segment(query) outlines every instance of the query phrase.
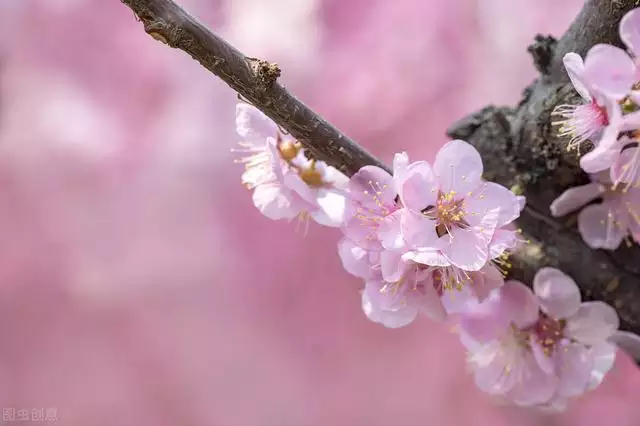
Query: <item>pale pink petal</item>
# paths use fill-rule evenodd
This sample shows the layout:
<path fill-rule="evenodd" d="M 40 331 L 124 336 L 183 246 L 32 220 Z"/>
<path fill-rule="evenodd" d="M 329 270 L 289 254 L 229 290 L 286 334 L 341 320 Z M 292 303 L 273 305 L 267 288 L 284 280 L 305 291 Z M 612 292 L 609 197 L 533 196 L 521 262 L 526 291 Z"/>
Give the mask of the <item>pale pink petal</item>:
<path fill-rule="evenodd" d="M 626 353 L 637 361 L 640 361 L 640 336 L 630 332 L 618 330 L 609 338 L 609 342 L 614 344 Z"/>
<path fill-rule="evenodd" d="M 496 229 L 489 245 L 489 259 L 495 259 L 502 255 L 506 251 L 515 248 L 518 241 L 518 233 L 515 231 L 507 229 Z"/>
<path fill-rule="evenodd" d="M 521 368 L 517 373 L 518 377 L 512 389 L 507 393 L 507 397 L 519 405 L 529 406 L 541 404 L 545 403 L 551 399 L 555 390 L 557 380 L 554 375 L 546 374 L 540 367 L 532 354 L 525 353 Z"/>
<path fill-rule="evenodd" d="M 256 142 L 265 141 L 269 137 L 275 138 L 278 133 L 278 128 L 276 124 L 262 112 L 253 106 L 247 103 L 238 103 L 236 106 L 236 129 L 238 134 L 245 140 L 249 142 Z"/>
<path fill-rule="evenodd" d="M 524 196 L 519 195 L 516 197 L 520 211 L 522 211 L 526 205 L 526 197 Z"/>
<path fill-rule="evenodd" d="M 344 235 L 356 244 L 363 248 L 370 250 L 382 250 L 382 247 L 377 237 L 377 228 L 373 227 L 371 221 L 363 219 L 357 215 L 347 215 L 351 217 L 344 222 L 341 228 Z M 347 209 L 353 206 L 348 205 Z"/>
<path fill-rule="evenodd" d="M 602 301 L 596 301 L 582 303 L 575 315 L 567 319 L 565 330 L 566 335 L 578 341 L 587 345 L 591 345 L 600 343 L 612 336 L 619 326 L 619 318 L 614 308 Z"/>
<path fill-rule="evenodd" d="M 500 288 L 504 283 L 504 277 L 501 271 L 496 267 L 490 264 L 489 264 L 477 272 L 470 272 L 471 281 L 470 285 L 464 287 L 470 287 L 476 297 L 481 301 L 487 298 L 490 292 L 495 289 Z"/>
<path fill-rule="evenodd" d="M 640 56 L 640 8 L 635 8 L 625 14 L 620 22 L 619 27 L 620 38 L 627 47 L 636 57 Z"/>
<path fill-rule="evenodd" d="M 539 270 L 536 274 L 533 281 L 533 286 L 534 292 L 538 298 L 540 308 L 550 316 L 557 319 L 562 319 L 567 318 L 575 314 L 579 310 L 581 299 L 579 289 L 573 279 L 559 270 L 554 268 L 547 267 Z"/>
<path fill-rule="evenodd" d="M 551 357 L 555 353 L 548 353 L 548 352 L 541 343 L 538 337 L 533 334 L 530 339 L 530 345 L 532 353 L 541 370 L 548 374 L 553 374 L 555 369 L 554 359 Z"/>
<path fill-rule="evenodd" d="M 616 346 L 607 342 L 603 342 L 593 346 L 591 350 L 594 362 L 589 382 L 588 389 L 590 390 L 594 389 L 600 385 L 604 379 L 606 375 L 614 365 L 616 357 Z"/>
<path fill-rule="evenodd" d="M 583 78 L 584 70 L 584 63 L 581 57 L 577 53 L 571 52 L 564 55 L 563 60 L 564 65 L 570 79 L 575 89 L 585 100 L 590 101 L 592 100 L 588 87 L 585 83 Z"/>
<path fill-rule="evenodd" d="M 319 208 L 314 211 L 310 212 L 313 219 L 318 223 L 325 226 L 334 227 L 340 227 L 344 220 L 346 198 L 345 200 L 345 195 L 342 191 L 333 189 L 326 189 L 322 188 L 316 191 L 316 202 Z"/>
<path fill-rule="evenodd" d="M 618 138 L 623 125 L 622 113 L 619 104 L 612 99 L 606 98 L 604 100 L 609 123 L 605 128 L 599 141 L 594 141 L 596 144 L 595 148 L 580 158 L 580 165 L 583 170 L 588 173 L 596 173 L 611 167 L 620 148 Z"/>
<path fill-rule="evenodd" d="M 293 218 L 303 211 L 305 204 L 302 200 L 296 201 L 288 191 L 279 184 L 275 183 L 268 183 L 260 185 L 254 189 L 252 196 L 253 203 L 263 215 L 272 220 L 287 219 Z"/>
<path fill-rule="evenodd" d="M 488 210 L 499 209 L 497 219 L 496 227 L 500 227 L 509 223 L 516 219 L 520 214 L 521 209 L 516 195 L 511 191 L 501 185 L 491 182 L 484 182 L 470 195 L 465 197 L 464 202 L 464 206 L 465 218 L 469 224 L 474 225 L 478 224 L 480 219 L 487 214 Z"/>
<path fill-rule="evenodd" d="M 444 290 L 440 297 L 441 303 L 448 314 L 453 314 L 466 312 L 468 309 L 470 304 L 477 300 L 478 300 L 470 285 L 465 285 L 458 289 L 456 288 Z M 475 274 L 481 275 L 478 271 Z M 484 281 L 481 277 L 480 280 Z"/>
<path fill-rule="evenodd" d="M 375 166 L 364 166 L 355 174 L 351 178 L 348 185 L 350 196 L 353 200 L 358 201 L 373 208 L 380 209 L 380 206 L 390 206 L 394 204 L 394 200 L 397 194 L 395 193 L 392 176 L 384 170 Z"/>
<path fill-rule="evenodd" d="M 402 210 L 398 210 L 393 213 L 383 218 L 383 219 L 378 228 L 378 237 L 383 247 L 388 250 L 397 250 L 405 246 L 401 226 L 401 217 L 403 213 Z"/>
<path fill-rule="evenodd" d="M 380 263 L 382 276 L 385 281 L 393 283 L 399 281 L 406 271 L 408 266 L 407 262 L 403 261 L 401 256 L 402 252 L 384 250 L 380 254 Z"/>
<path fill-rule="evenodd" d="M 429 206 L 435 205 L 438 193 L 438 184 L 432 171 L 430 166 L 427 162 L 421 161 L 410 165 L 401 178 L 396 178 L 396 183 L 402 205 L 407 208 L 414 211 L 419 212 Z"/>
<path fill-rule="evenodd" d="M 295 172 L 288 172 L 284 173 L 283 182 L 285 186 L 297 194 L 311 206 L 313 206 L 317 204 L 316 192 L 305 183 L 299 175 Z"/>
<path fill-rule="evenodd" d="M 630 91 L 632 86 L 635 82 L 636 72 L 636 67 L 634 62 L 625 50 L 606 44 L 597 44 L 590 49 L 585 59 L 585 69 L 583 78 L 588 81 L 590 86 L 607 96 L 617 100 L 624 98 Z"/>
<path fill-rule="evenodd" d="M 640 181 L 640 148 L 633 146 L 624 149 L 617 154 L 611 167 L 611 179 L 615 182 L 632 183 Z"/>
<path fill-rule="evenodd" d="M 469 360 L 474 371 L 475 382 L 479 389 L 490 394 L 504 394 L 513 388 L 516 384 L 522 365 L 521 352 L 514 342 L 504 342 L 495 341 L 479 346 L 469 352 Z M 465 337 L 463 341 L 469 339 Z M 464 336 L 463 332 L 460 337 Z"/>
<path fill-rule="evenodd" d="M 488 259 L 488 243 L 481 233 L 472 228 L 463 229 L 455 227 L 451 231 L 451 235 L 441 237 L 448 242 L 441 250 L 444 257 L 454 265 L 464 270 L 471 271 L 475 271 L 479 270 L 484 266 Z"/>
<path fill-rule="evenodd" d="M 435 289 L 431 280 L 427 279 L 423 286 L 420 287 L 420 292 L 411 299 L 412 306 L 418 307 L 420 311 L 435 321 L 442 321 L 447 318 L 447 314 L 439 295 Z"/>
<path fill-rule="evenodd" d="M 470 303 L 467 310 L 461 313 L 459 326 L 462 333 L 479 342 L 488 342 L 495 339 L 499 339 L 508 329 L 511 323 L 511 310 L 509 305 L 505 304 L 501 298 L 499 293 L 492 293 L 481 303 Z"/>
<path fill-rule="evenodd" d="M 481 176 L 483 172 L 483 164 L 480 156 L 476 149 L 467 142 L 460 140 L 452 140 L 443 146 L 437 154 L 434 164 L 434 172 L 438 176 L 440 183 L 440 188 L 443 193 L 448 193 L 452 191 L 462 196 L 475 190 L 481 182 Z"/>
<path fill-rule="evenodd" d="M 581 344 L 564 341 L 560 341 L 556 350 L 555 357 L 557 374 L 559 379 L 558 384 L 557 393 L 567 397 L 582 395 L 588 388 L 594 364 L 594 355 L 593 351 Z"/>
<path fill-rule="evenodd" d="M 414 321 L 417 315 L 417 309 L 412 307 L 408 306 L 395 310 L 384 310 L 379 304 L 379 290 L 374 286 L 367 285 L 362 293 L 362 309 L 366 316 L 372 321 L 383 325 L 388 328 L 399 328 L 407 325 Z"/>
<path fill-rule="evenodd" d="M 442 246 L 436 231 L 436 221 L 419 213 L 403 209 L 401 217 L 401 232 L 407 247 L 418 249 L 437 249 Z"/>
<path fill-rule="evenodd" d="M 518 281 L 513 280 L 507 282 L 498 290 L 503 308 L 509 312 L 510 319 L 515 325 L 521 329 L 525 329 L 537 321 L 539 314 L 539 306 L 536 297 L 530 289 L 522 283 Z"/>
<path fill-rule="evenodd" d="M 563 216 L 577 210 L 600 196 L 604 193 L 606 188 L 601 183 L 593 182 L 588 184 L 569 188 L 565 191 L 549 205 L 552 216 L 557 217 Z"/>
<path fill-rule="evenodd" d="M 621 220 L 619 210 L 610 208 L 608 203 L 603 203 L 588 206 L 581 211 L 578 217 L 578 228 L 581 235 L 586 244 L 595 249 L 607 249 L 612 250 L 617 248 L 628 233 L 627 228 L 628 218 L 624 214 Z"/>
<path fill-rule="evenodd" d="M 338 250 L 341 261 L 344 268 L 350 274 L 366 279 L 372 277 L 374 273 L 372 266 L 369 260 L 370 256 L 368 251 L 360 247 L 347 238 L 343 238 L 338 245 Z"/>
<path fill-rule="evenodd" d="M 446 257 L 442 255 L 439 250 L 412 250 L 402 255 L 403 260 L 407 261 L 411 261 L 425 265 L 443 267 L 451 265 L 451 263 Z"/>
<path fill-rule="evenodd" d="M 401 153 L 397 153 L 394 155 L 393 166 L 393 174 L 394 182 L 396 182 L 400 179 L 401 180 L 406 172 L 409 164 L 409 160 L 408 155 L 405 151 Z"/>

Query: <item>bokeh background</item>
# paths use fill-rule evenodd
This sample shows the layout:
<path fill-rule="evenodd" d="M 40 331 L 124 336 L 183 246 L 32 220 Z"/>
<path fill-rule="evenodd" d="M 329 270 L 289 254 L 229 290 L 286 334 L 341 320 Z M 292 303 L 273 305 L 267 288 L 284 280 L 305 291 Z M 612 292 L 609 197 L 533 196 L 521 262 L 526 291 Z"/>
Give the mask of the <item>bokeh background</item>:
<path fill-rule="evenodd" d="M 340 231 L 311 225 L 306 235 L 292 223 L 270 221 L 257 213 L 240 181 L 241 167 L 233 163 L 235 93 L 185 55 L 151 39 L 119 0 L 0 0 L 0 405 L 5 409 L 55 408 L 59 425 L 285 426 L 487 425 L 640 426 L 640 373 L 624 355 L 600 388 L 575 402 L 568 413 L 552 417 L 498 405 L 477 390 L 465 369 L 463 351 L 449 327 L 422 319 L 402 330 L 388 330 L 367 320 L 360 310 L 359 281 L 343 272 L 335 249 Z M 444 141 L 448 124 L 487 103 L 514 103 L 535 73 L 526 49 L 536 33 L 561 34 L 581 7 L 579 0 L 182 0 L 187 9 L 249 55 L 278 62 L 284 71 L 281 79 L 296 95 L 387 162 L 397 150 L 407 150 L 414 159 L 430 159 Z"/>

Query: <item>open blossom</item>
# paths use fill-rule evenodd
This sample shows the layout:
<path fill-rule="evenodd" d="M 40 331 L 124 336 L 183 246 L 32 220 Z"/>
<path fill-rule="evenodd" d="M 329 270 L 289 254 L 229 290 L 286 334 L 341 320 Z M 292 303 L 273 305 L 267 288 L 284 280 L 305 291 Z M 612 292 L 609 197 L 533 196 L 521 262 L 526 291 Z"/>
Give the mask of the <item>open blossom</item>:
<path fill-rule="evenodd" d="M 241 149 L 234 150 L 248 155 L 239 161 L 245 164 L 246 169 L 242 176 L 242 181 L 248 188 L 253 190 L 253 203 L 267 217 L 273 220 L 311 217 L 317 222 L 323 225 L 336 227 L 341 225 L 344 212 L 344 189 L 348 179 L 336 169 L 322 162 L 307 158 L 301 145 L 296 141 L 282 134 L 275 123 L 255 107 L 245 103 L 238 103 L 236 111 L 236 122 L 237 132 L 244 139 L 240 143 Z"/>
<path fill-rule="evenodd" d="M 636 242 L 640 242 L 640 188 L 635 186 L 629 187 L 612 186 L 605 178 L 599 178 L 602 180 L 576 187 L 570 188 L 553 201 L 550 207 L 552 215 L 556 217 L 565 215 L 581 208 L 597 198 L 602 198 L 602 202 L 589 205 L 581 210 L 578 216 L 578 229 L 584 241 L 592 248 L 596 248 L 612 250 L 616 249 L 625 238 L 630 235 Z"/>
<path fill-rule="evenodd" d="M 420 312 L 437 321 L 445 320 L 449 314 L 460 312 L 471 300 L 482 301 L 494 289 L 500 287 L 504 282 L 502 272 L 490 263 L 479 271 L 467 272 L 452 266 L 439 267 L 423 265 L 399 259 L 390 269 L 381 256 L 383 252 L 364 249 L 347 238 L 343 238 L 339 244 L 339 252 L 343 265 L 348 272 L 365 280 L 365 285 L 362 295 L 362 308 L 369 319 L 390 328 L 402 327 L 411 323 Z"/>
<path fill-rule="evenodd" d="M 617 331 L 619 320 L 614 309 L 603 302 L 588 302 L 582 303 L 577 285 L 571 278 L 554 268 L 542 268 L 535 276 L 533 285 L 534 293 L 521 282 L 510 281 L 494 292 L 485 302 L 471 307 L 461 315 L 460 329 L 461 339 L 469 351 L 469 361 L 479 388 L 491 394 L 502 396 L 516 404 L 521 405 L 560 409 L 565 405 L 567 398 L 577 396 L 599 385 L 615 360 L 616 347 L 608 341 Z"/>
<path fill-rule="evenodd" d="M 625 128 L 621 108 L 618 102 L 630 94 L 632 86 L 636 81 L 637 68 L 634 62 L 624 50 L 611 45 L 599 44 L 590 49 L 584 61 L 578 54 L 572 52 L 565 55 L 563 61 L 568 74 L 575 89 L 583 99 L 584 103 L 577 105 L 558 105 L 553 114 L 562 118 L 554 124 L 560 124 L 560 135 L 570 137 L 568 149 L 579 149 L 583 142 L 590 141 L 595 145 L 594 149 L 581 158 L 581 167 L 588 172 L 596 172 L 610 167 L 613 150 L 621 130 Z"/>
<path fill-rule="evenodd" d="M 458 139 L 446 144 L 437 154 L 433 168 L 426 162 L 417 162 L 408 166 L 403 177 L 399 198 L 407 212 L 400 224 L 402 233 L 409 249 L 403 258 L 427 265 L 447 266 L 452 265 L 467 271 L 480 270 L 490 258 L 489 249 L 497 230 L 510 223 L 520 215 L 521 203 L 514 193 L 500 185 L 482 180 L 483 165 L 479 153 L 469 144 Z"/>

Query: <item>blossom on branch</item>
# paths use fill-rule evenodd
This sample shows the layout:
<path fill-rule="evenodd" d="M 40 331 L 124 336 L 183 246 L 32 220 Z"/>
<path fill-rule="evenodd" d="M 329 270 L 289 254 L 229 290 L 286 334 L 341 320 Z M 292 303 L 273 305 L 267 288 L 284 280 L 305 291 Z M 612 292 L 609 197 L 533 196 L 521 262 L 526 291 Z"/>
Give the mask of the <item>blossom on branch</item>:
<path fill-rule="evenodd" d="M 323 225 L 337 227 L 342 224 L 345 204 L 344 190 L 348 179 L 339 171 L 323 162 L 308 158 L 299 142 L 283 134 L 274 122 L 256 108 L 246 103 L 238 103 L 236 110 L 236 132 L 244 139 L 239 144 L 241 148 L 232 151 L 243 153 L 247 156 L 237 161 L 244 163 L 246 169 L 242 176 L 243 184 L 253 191 L 253 203 L 267 217 L 274 220 L 300 218 L 305 219 L 309 217 Z"/>
<path fill-rule="evenodd" d="M 479 388 L 488 393 L 502 397 L 518 405 L 560 410 L 564 408 L 569 398 L 578 396 L 598 386 L 613 365 L 617 347 L 609 341 L 615 334 L 619 325 L 619 319 L 614 309 L 603 302 L 581 302 L 579 289 L 571 278 L 554 268 L 542 268 L 535 276 L 532 291 L 522 283 L 509 280 L 503 287 L 494 291 L 484 303 L 477 304 L 461 314 L 459 330 L 462 342 L 470 353 L 468 359 Z"/>

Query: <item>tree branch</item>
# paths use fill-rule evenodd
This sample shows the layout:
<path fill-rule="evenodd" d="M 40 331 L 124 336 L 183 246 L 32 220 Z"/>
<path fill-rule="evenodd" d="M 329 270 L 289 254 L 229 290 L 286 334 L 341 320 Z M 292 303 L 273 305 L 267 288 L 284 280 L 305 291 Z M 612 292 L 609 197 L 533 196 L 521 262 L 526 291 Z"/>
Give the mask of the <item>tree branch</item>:
<path fill-rule="evenodd" d="M 617 25 L 623 15 L 638 4 L 640 0 L 588 0 L 578 16 L 561 40 L 539 36 L 529 50 L 541 75 L 524 91 L 522 100 L 516 108 L 490 106 L 454 124 L 448 131 L 450 136 L 468 140 L 481 152 L 485 165 L 486 177 L 526 195 L 527 203 L 519 222 L 524 234 L 531 242 L 513 256 L 512 276 L 530 284 L 536 271 L 543 266 L 558 267 L 575 279 L 587 299 L 604 300 L 616 308 L 622 320 L 622 328 L 640 335 L 640 267 L 632 262 L 640 259 L 640 248 L 623 248 L 613 253 L 591 249 L 584 244 L 575 229 L 575 216 L 564 222 L 550 217 L 547 206 L 566 188 L 587 182 L 588 178 L 580 169 L 575 157 L 567 154 L 551 126 L 550 113 L 559 103 L 575 103 L 577 96 L 568 81 L 562 65 L 562 56 L 571 50 L 583 54 L 596 43 L 620 44 L 617 34 Z M 364 165 L 375 165 L 388 169 L 378 160 L 311 110 L 287 91 L 276 81 L 280 73 L 277 65 L 245 56 L 213 33 L 170 0 L 120 0 L 132 9 L 144 25 L 145 31 L 155 39 L 186 52 L 298 139 L 317 158 L 351 175 Z"/>
<path fill-rule="evenodd" d="M 541 74 L 523 93 L 523 98 L 516 108 L 490 106 L 454 124 L 448 131 L 449 136 L 467 140 L 479 150 L 485 163 L 486 178 L 516 189 L 527 197 L 527 205 L 518 222 L 525 237 L 532 242 L 513 256 L 512 276 L 530 284 L 537 269 L 546 266 L 557 267 L 574 278 L 579 285 L 585 298 L 605 301 L 615 307 L 621 319 L 621 328 L 640 335 L 640 248 L 636 245 L 622 247 L 614 252 L 592 249 L 585 244 L 576 229 L 576 214 L 560 220 L 550 216 L 549 204 L 567 188 L 589 182 L 588 176 L 580 169 L 577 154 L 565 151 L 566 141 L 557 136 L 557 128 L 551 125 L 551 113 L 556 105 L 580 103 L 579 97 L 570 84 L 562 62 L 562 57 L 571 50 L 584 55 L 590 47 L 598 43 L 621 45 L 618 35 L 618 24 L 623 15 L 640 4 L 639 0 L 588 0 L 580 13 L 563 37 L 557 41 L 539 36 L 529 49 Z"/>
<path fill-rule="evenodd" d="M 120 0 L 132 9 L 144 26 L 145 31 L 155 39 L 187 53 L 214 74 L 223 80 L 233 89 L 272 119 L 302 143 L 314 157 L 333 165 L 348 175 L 353 175 L 364 163 L 386 168 L 379 160 L 334 127 L 292 95 L 276 81 L 281 72 L 278 66 L 262 60 L 247 57 L 199 22 L 171 0 Z"/>

